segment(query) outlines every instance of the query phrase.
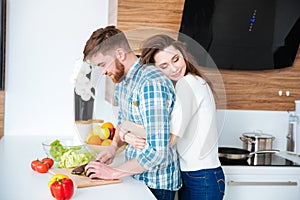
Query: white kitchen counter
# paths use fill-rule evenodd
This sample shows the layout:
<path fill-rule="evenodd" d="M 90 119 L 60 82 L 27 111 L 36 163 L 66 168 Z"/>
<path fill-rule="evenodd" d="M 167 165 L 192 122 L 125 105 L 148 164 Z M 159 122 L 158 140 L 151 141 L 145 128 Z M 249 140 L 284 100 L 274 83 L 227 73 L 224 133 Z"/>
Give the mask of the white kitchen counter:
<path fill-rule="evenodd" d="M 22 136 L 17 135 L 13 136 L 5 136 L 0 139 L 0 157 L 1 161 L 0 168 L 0 200 L 17 200 L 26 199 L 37 200 L 54 199 L 50 193 L 50 191 L 47 185 L 52 175 L 49 173 L 41 174 L 36 172 L 31 169 L 31 161 L 40 158 L 46 157 L 41 144 L 44 140 L 51 139 L 59 139 L 59 136 L 55 137 L 53 136 L 49 137 L 45 136 Z M 76 200 L 111 199 L 111 200 L 120 199 L 140 200 L 141 199 L 145 200 L 156 199 L 145 184 L 130 177 L 121 178 L 122 183 L 118 184 L 107 185 L 76 189 L 72 199 Z M 116 163 L 122 161 L 124 154 L 120 154 L 116 159 Z"/>

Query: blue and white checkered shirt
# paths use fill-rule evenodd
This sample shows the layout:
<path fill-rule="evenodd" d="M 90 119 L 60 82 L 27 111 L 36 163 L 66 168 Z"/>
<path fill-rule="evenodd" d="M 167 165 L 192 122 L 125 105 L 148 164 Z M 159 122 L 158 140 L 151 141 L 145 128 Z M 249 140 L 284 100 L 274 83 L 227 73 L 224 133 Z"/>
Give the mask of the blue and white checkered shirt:
<path fill-rule="evenodd" d="M 162 189 L 174 191 L 179 189 L 181 185 L 180 168 L 175 145 L 171 148 L 169 148 L 170 125 L 170 114 L 173 108 L 175 100 L 175 95 L 173 86 L 170 80 L 165 76 L 154 66 L 139 66 L 139 59 L 132 67 L 124 79 L 116 85 L 115 96 L 117 105 L 119 109 L 118 123 L 121 124 L 123 120 L 128 120 L 143 125 L 147 133 L 147 144 L 142 151 L 138 152 L 130 145 L 127 146 L 125 155 L 127 161 L 137 157 L 137 160 L 140 165 L 148 170 L 144 172 L 133 176 L 135 178 L 144 182 L 148 187 L 156 189 Z"/>

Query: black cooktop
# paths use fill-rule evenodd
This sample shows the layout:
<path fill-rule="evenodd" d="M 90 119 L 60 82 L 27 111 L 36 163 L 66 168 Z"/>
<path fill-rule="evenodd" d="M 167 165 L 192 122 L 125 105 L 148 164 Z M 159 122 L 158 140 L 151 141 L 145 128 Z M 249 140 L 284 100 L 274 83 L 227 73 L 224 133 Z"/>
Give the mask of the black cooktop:
<path fill-rule="evenodd" d="M 224 158 L 220 158 L 221 165 L 228 166 L 230 165 L 234 165 L 239 166 L 237 165 L 244 166 L 291 166 L 300 167 L 300 164 L 281 157 L 275 154 L 270 153 L 266 153 L 264 154 L 256 154 L 247 160 L 232 160 Z"/>

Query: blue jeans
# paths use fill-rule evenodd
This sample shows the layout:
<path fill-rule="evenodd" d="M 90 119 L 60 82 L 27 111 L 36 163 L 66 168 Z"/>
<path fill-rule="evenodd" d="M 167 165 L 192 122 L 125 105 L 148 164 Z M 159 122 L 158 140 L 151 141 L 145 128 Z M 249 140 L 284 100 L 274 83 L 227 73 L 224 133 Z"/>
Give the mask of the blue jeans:
<path fill-rule="evenodd" d="M 176 191 L 172 191 L 168 190 L 157 189 L 149 188 L 152 193 L 153 193 L 156 198 L 156 199 L 161 200 L 174 200 L 175 195 Z"/>
<path fill-rule="evenodd" d="M 211 169 L 206 169 L 195 171 L 181 172 L 181 176 L 183 181 L 183 187 L 180 189 L 178 194 L 179 200 L 222 200 L 224 195 L 225 189 L 225 179 L 223 171 L 221 167 L 217 167 L 219 168 Z"/>

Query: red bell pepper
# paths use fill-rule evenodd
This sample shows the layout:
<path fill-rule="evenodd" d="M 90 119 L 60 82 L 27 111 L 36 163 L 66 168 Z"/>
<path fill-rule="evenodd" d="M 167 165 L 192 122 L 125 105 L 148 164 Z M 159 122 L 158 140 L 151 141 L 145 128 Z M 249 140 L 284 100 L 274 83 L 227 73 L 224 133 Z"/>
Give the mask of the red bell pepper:
<path fill-rule="evenodd" d="M 72 195 L 73 197 L 74 190 L 74 186 L 73 181 L 69 178 L 63 178 L 61 179 L 57 178 L 50 186 L 50 190 L 53 197 L 57 200 L 66 200 L 71 199 Z"/>

